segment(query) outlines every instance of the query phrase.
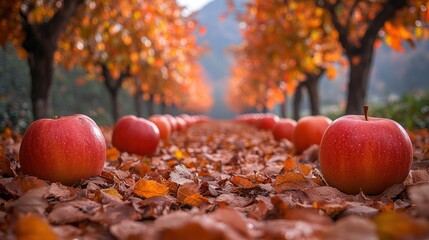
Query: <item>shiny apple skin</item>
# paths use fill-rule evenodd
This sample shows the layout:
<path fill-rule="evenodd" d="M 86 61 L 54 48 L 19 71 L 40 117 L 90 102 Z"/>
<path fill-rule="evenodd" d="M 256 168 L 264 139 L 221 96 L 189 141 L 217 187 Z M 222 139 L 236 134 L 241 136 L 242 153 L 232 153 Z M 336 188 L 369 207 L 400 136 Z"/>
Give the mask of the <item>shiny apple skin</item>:
<path fill-rule="evenodd" d="M 112 135 L 112 143 L 119 151 L 124 152 L 141 155 L 153 155 L 157 152 L 160 141 L 160 135 L 159 130 L 155 124 L 143 118 L 139 118 L 135 116 L 131 115 L 127 115 L 118 120 L 114 128 Z"/>
<path fill-rule="evenodd" d="M 361 191 L 366 194 L 379 194 L 392 185 L 403 182 L 409 173 L 413 159 L 413 148 L 409 136 L 402 126 L 390 119 L 369 117 L 367 122 L 363 116 L 355 115 L 348 115 L 339 118 L 332 123 L 323 136 L 320 148 L 319 156 L 321 172 L 328 184 L 348 194 L 356 194 Z"/>
<path fill-rule="evenodd" d="M 277 123 L 272 130 L 272 132 L 273 136 L 276 141 L 280 141 L 282 139 L 286 139 L 290 141 L 294 140 L 293 139 L 293 136 L 296 125 L 297 124 L 295 120 L 291 119 L 280 119 Z"/>
<path fill-rule="evenodd" d="M 297 154 L 301 153 L 312 145 L 319 145 L 325 131 L 333 121 L 329 118 L 321 115 L 317 115 L 315 116 L 307 116 L 303 117 L 297 121 L 297 124 L 295 128 L 293 140 Z"/>
<path fill-rule="evenodd" d="M 82 179 L 99 175 L 103 169 L 106 158 L 106 141 L 100 129 L 92 119 L 82 114 L 76 114 L 76 115 L 60 117 L 56 119 L 41 119 L 34 122 L 29 126 L 24 135 L 20 146 L 19 155 L 21 168 L 23 173 L 54 182 L 60 182 L 67 185 L 71 185 Z"/>

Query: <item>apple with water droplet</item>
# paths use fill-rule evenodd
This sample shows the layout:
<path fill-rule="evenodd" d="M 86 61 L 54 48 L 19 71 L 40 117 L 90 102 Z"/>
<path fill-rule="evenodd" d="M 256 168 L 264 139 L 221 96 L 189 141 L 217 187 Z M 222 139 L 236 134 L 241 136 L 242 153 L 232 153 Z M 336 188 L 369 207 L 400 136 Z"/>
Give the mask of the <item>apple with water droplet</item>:
<path fill-rule="evenodd" d="M 364 115 L 347 115 L 339 118 L 332 123 L 326 131 L 321 142 L 319 156 L 321 172 L 329 185 L 349 194 L 356 194 L 361 191 L 366 194 L 377 194 L 381 193 L 390 186 L 403 182 L 408 175 L 413 161 L 413 149 L 411 141 L 408 134 L 402 126 L 393 120 L 384 118 L 367 117 L 367 107 L 364 107 Z"/>
<path fill-rule="evenodd" d="M 82 179 L 92 177 L 100 174 L 103 168 L 106 157 L 106 144 L 105 139 L 100 129 L 92 119 L 82 114 L 76 114 L 76 115 L 60 117 L 53 119 L 41 119 L 34 122 L 29 126 L 24 135 L 20 146 L 19 155 L 21 168 L 23 173 L 54 182 L 60 182 L 67 185 L 71 185 Z"/>

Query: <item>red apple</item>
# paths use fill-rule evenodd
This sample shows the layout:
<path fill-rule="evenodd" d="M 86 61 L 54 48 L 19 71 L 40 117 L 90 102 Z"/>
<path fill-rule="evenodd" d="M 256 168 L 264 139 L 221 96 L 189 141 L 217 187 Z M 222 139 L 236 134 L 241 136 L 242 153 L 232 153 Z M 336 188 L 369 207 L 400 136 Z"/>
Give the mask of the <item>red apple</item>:
<path fill-rule="evenodd" d="M 293 143 L 294 143 L 297 154 L 301 153 L 309 147 L 314 144 L 319 145 L 321 141 L 323 135 L 325 131 L 328 127 L 331 124 L 332 120 L 324 116 L 319 115 L 317 116 L 309 116 L 303 117 L 299 119 L 295 128 L 293 139 Z"/>
<path fill-rule="evenodd" d="M 174 132 L 178 130 L 178 128 L 176 118 L 169 114 L 161 115 L 164 117 L 166 117 L 166 118 L 169 122 L 171 126 L 171 131 Z"/>
<path fill-rule="evenodd" d="M 105 139 L 100 129 L 92 119 L 84 115 L 76 114 L 76 115 L 60 117 L 56 119 L 41 119 L 34 122 L 29 126 L 24 135 L 21 144 L 19 152 L 20 163 L 23 173 L 54 182 L 60 182 L 67 185 L 75 183 L 81 179 L 87 178 L 101 174 L 106 158 L 106 144 Z"/>
<path fill-rule="evenodd" d="M 278 141 L 282 139 L 286 139 L 290 141 L 292 141 L 295 128 L 297 123 L 295 120 L 291 119 L 280 119 L 277 123 L 272 130 L 272 133 L 275 140 Z"/>
<path fill-rule="evenodd" d="M 413 159 L 413 149 L 411 141 L 407 133 L 402 126 L 393 120 L 382 118 L 377 118 L 355 115 L 347 115 L 336 119 L 326 131 L 321 142 L 319 155 L 321 171 L 327 183 L 332 186 L 348 194 L 355 194 L 362 191 L 366 194 L 378 194 L 382 192 L 391 185 L 403 182 L 409 173 Z"/>
<path fill-rule="evenodd" d="M 112 143 L 119 151 L 142 155 L 152 155 L 156 153 L 158 146 L 160 142 L 160 135 L 159 130 L 155 124 L 143 118 L 139 118 L 135 116 L 131 115 L 127 115 L 118 120 L 114 128 L 112 135 Z"/>
<path fill-rule="evenodd" d="M 178 128 L 178 131 L 182 131 L 186 130 L 187 126 L 186 122 L 183 118 L 179 117 L 175 117 L 176 119 L 177 124 Z"/>
<path fill-rule="evenodd" d="M 272 129 L 276 124 L 278 122 L 279 118 L 277 115 L 269 113 L 265 114 L 263 114 L 259 119 L 259 128 L 265 130 L 272 130 Z"/>
<path fill-rule="evenodd" d="M 159 131 L 160 137 L 161 139 L 165 141 L 170 139 L 172 132 L 172 127 L 169 120 L 165 116 L 161 116 L 157 115 L 159 116 L 150 116 L 148 120 L 154 123 L 157 127 Z"/>

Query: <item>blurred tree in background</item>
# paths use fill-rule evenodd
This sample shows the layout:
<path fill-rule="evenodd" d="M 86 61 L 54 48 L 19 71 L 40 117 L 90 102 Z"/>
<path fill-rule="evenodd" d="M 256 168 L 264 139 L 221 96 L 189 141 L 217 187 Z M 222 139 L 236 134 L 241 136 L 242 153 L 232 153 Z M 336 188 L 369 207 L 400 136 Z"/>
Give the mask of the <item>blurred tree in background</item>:
<path fill-rule="evenodd" d="M 0 38 L 0 45 L 4 47 L 10 42 L 19 56 L 28 61 L 31 79 L 30 97 L 34 120 L 50 116 L 50 100 L 56 101 L 52 106 L 59 106 L 66 102 L 76 101 L 75 104 L 88 96 L 80 92 L 85 87 L 96 86 L 92 84 L 85 84 L 86 80 L 100 79 L 106 87 L 111 98 L 111 110 L 114 121 L 124 112 L 119 110 L 118 98 L 123 87 L 138 98 L 153 99 L 155 103 L 167 106 L 173 105 L 183 111 L 201 112 L 207 110 L 212 104 L 210 88 L 204 81 L 197 59 L 204 51 L 196 44 L 194 32 L 199 27 L 193 15 L 185 16 L 183 7 L 179 6 L 175 0 L 159 1 L 137 0 L 133 1 L 77 0 L 1 1 L 0 6 L 0 31 L 3 33 Z M 55 93 L 50 92 L 53 72 L 58 75 L 58 79 L 62 81 L 66 80 L 56 63 L 60 63 L 68 70 L 74 70 L 68 75 L 78 86 L 65 84 Z M 81 108 L 74 107 L 60 111 L 69 114 Z M 94 107 L 93 111 L 102 113 L 106 108 Z M 56 98 L 58 94 L 63 98 Z M 127 80 L 132 77 L 133 81 Z"/>

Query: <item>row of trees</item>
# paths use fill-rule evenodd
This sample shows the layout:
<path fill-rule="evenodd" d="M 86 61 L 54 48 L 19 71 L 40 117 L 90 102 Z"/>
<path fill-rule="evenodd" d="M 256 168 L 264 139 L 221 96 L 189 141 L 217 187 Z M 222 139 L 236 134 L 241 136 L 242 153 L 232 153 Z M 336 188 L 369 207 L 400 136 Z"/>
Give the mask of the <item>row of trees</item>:
<path fill-rule="evenodd" d="M 69 69 L 81 66 L 87 74 L 87 79 L 97 79 L 103 82 L 112 99 L 113 116 L 115 120 L 119 117 L 118 91 L 125 86 L 135 98 L 137 115 L 140 113 L 142 99 L 155 103 L 166 105 L 173 105 L 183 110 L 197 112 L 207 110 L 212 103 L 209 86 L 203 81 L 201 67 L 196 60 L 205 52 L 196 42 L 196 31 L 200 28 L 193 15 L 185 16 L 183 7 L 179 6 L 175 0 L 134 0 L 130 1 L 108 0 L 60 0 L 46 1 L 1 1 L 0 6 L 1 16 L 0 29 L 3 34 L 0 38 L 0 46 L 11 41 L 19 55 L 28 59 L 32 82 L 31 96 L 33 113 L 35 119 L 49 116 L 49 94 L 54 63 L 58 63 Z"/>
<path fill-rule="evenodd" d="M 321 76 L 325 74 L 331 79 L 335 79 L 337 66 L 349 67 L 346 114 L 359 114 L 365 102 L 369 75 L 375 47 L 383 41 L 394 50 L 404 51 L 403 41 L 408 42 L 412 47 L 416 39 L 428 38 L 429 34 L 427 23 L 429 19 L 429 1 L 411 0 L 350 1 L 346 0 L 331 1 L 327 0 L 304 1 L 292 0 L 287 1 L 277 0 L 253 0 L 247 4 L 245 12 L 238 15 L 244 27 L 242 31 L 244 42 L 233 49 L 236 61 L 233 67 L 228 92 L 228 102 L 234 111 L 244 111 L 255 107 L 261 110 L 271 109 L 278 103 L 283 105 L 282 116 L 286 115 L 284 108 L 287 95 L 294 94 L 294 117 L 299 118 L 302 90 L 306 89 L 309 94 L 312 114 L 319 114 L 318 83 Z"/>

